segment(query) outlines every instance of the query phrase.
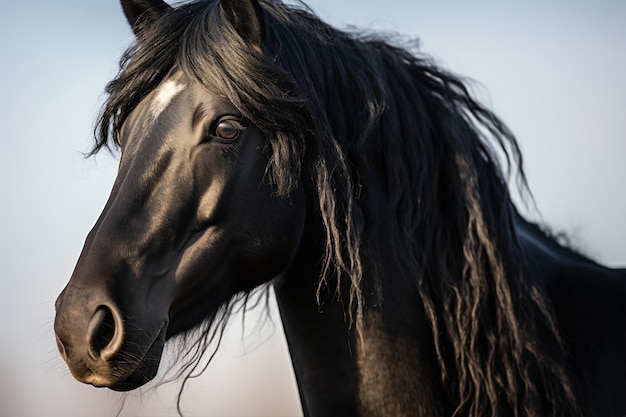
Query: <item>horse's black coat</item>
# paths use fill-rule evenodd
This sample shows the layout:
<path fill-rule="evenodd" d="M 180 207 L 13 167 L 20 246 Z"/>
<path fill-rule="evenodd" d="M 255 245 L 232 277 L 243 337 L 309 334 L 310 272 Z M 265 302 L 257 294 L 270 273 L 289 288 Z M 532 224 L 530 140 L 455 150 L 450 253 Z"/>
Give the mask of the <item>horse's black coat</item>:
<path fill-rule="evenodd" d="M 71 280 L 57 301 L 56 331 L 59 347 L 74 376 L 81 381 L 120 390 L 133 389 L 155 376 L 165 339 L 202 325 L 198 340 L 187 334 L 191 360 L 184 369 L 194 369 L 208 342 L 218 335 L 234 301 L 268 281 L 274 284 L 306 415 L 624 415 L 626 408 L 626 283 L 625 270 L 610 270 L 561 245 L 538 226 L 522 219 L 511 201 L 506 183 L 508 171 L 518 167 L 523 184 L 522 159 L 514 136 L 496 116 L 471 98 L 462 82 L 421 55 L 411 53 L 380 38 L 347 34 L 329 27 L 306 10 L 272 1 L 239 0 L 194 2 L 172 9 L 160 0 L 122 0 L 123 8 L 138 41 L 124 56 L 120 74 L 106 87 L 109 95 L 100 118 L 94 151 L 117 144 L 122 152 L 119 173 L 107 206 L 88 238 Z"/>

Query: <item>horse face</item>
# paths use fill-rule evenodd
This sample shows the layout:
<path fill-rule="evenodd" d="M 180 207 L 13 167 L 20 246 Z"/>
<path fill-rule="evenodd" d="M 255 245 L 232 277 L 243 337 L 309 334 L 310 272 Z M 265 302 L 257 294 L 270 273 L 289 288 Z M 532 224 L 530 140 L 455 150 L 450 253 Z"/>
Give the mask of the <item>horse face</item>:
<path fill-rule="evenodd" d="M 122 152 L 118 175 L 104 210 L 89 234 L 71 279 L 56 303 L 55 331 L 59 348 L 74 377 L 83 382 L 119 390 L 135 389 L 155 376 L 166 339 L 191 328 L 215 312 L 236 293 L 248 291 L 280 274 L 289 264 L 295 254 L 303 230 L 305 206 L 303 192 L 295 189 L 288 199 L 277 197 L 264 177 L 268 160 L 264 135 L 229 103 L 179 74 L 166 80 L 137 106 L 123 125 L 120 134 Z"/>

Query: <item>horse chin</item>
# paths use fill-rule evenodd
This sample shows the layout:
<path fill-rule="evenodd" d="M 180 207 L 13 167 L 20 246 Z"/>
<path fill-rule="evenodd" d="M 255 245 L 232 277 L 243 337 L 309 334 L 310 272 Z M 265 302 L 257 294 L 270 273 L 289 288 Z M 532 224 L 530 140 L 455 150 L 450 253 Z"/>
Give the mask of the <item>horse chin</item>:
<path fill-rule="evenodd" d="M 165 343 L 165 335 L 167 326 L 163 326 L 159 333 L 152 343 L 135 369 L 123 380 L 107 386 L 111 390 L 122 392 L 130 391 L 140 387 L 151 381 L 157 374 L 164 347 Z"/>

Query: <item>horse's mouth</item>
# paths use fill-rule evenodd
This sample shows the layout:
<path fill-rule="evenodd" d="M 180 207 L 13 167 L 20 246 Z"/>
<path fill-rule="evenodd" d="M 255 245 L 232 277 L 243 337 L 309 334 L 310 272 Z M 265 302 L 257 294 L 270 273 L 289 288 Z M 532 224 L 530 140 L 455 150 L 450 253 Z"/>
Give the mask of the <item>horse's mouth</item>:
<path fill-rule="evenodd" d="M 157 335 L 152 342 L 150 346 L 138 363 L 137 367 L 121 382 L 110 385 L 107 387 L 115 391 L 128 391 L 133 390 L 151 381 L 157 374 L 165 342 L 165 334 L 168 323 L 163 323 Z"/>

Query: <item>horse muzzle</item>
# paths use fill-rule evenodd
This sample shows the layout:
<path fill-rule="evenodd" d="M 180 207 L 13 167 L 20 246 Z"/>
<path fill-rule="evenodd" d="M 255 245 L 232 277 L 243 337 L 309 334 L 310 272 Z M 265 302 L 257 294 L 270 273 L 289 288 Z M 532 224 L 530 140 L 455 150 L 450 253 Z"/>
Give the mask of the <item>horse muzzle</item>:
<path fill-rule="evenodd" d="M 125 319 L 119 307 L 108 297 L 85 299 L 85 292 L 79 290 L 69 291 L 66 287 L 57 300 L 54 327 L 58 349 L 74 378 L 81 382 L 98 387 L 106 387 L 118 391 L 127 391 L 137 388 L 153 379 L 157 372 L 164 346 L 167 323 L 166 319 L 155 323 L 137 322 Z"/>

